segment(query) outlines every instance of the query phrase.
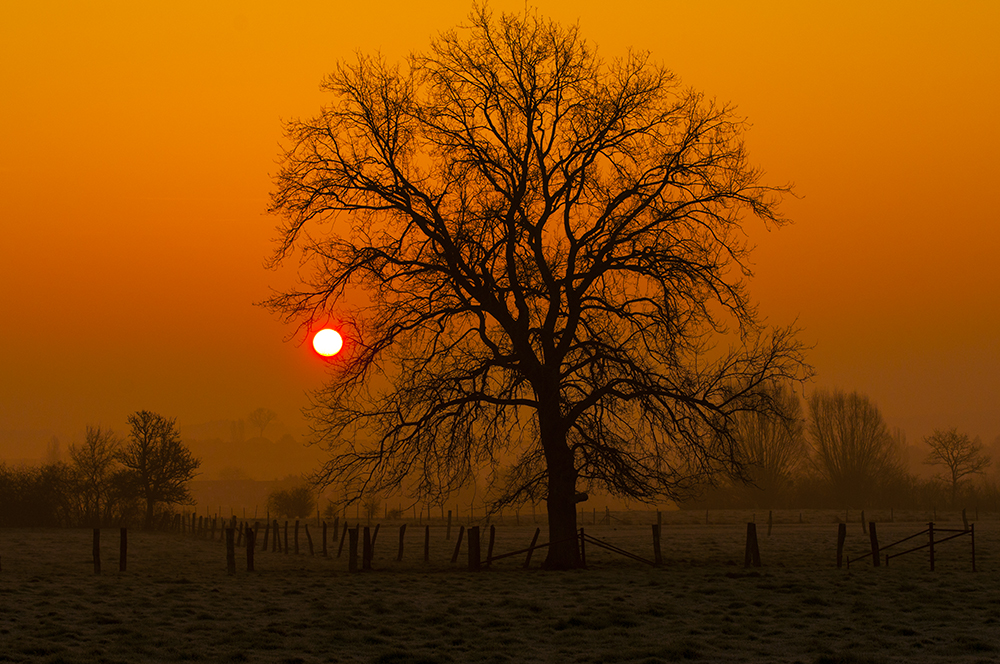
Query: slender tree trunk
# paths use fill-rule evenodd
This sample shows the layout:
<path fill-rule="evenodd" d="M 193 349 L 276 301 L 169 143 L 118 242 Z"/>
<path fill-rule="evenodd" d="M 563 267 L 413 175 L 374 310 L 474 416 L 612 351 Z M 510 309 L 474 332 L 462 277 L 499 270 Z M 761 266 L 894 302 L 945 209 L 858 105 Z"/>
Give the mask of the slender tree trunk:
<path fill-rule="evenodd" d="M 547 512 L 548 511 L 550 545 L 543 567 L 550 570 L 569 569 L 580 566 L 579 543 L 577 538 L 576 507 L 576 482 L 577 476 L 572 452 L 567 445 L 561 420 L 558 416 L 546 415 L 540 411 L 539 416 L 540 430 L 547 463 L 548 483 Z"/>

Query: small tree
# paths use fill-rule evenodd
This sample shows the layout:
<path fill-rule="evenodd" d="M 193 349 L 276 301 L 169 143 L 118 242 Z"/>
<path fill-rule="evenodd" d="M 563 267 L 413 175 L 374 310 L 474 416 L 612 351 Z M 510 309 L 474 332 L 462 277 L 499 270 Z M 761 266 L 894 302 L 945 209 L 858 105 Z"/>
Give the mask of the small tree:
<path fill-rule="evenodd" d="M 155 508 L 160 504 L 190 503 L 191 499 L 187 484 L 195 475 L 200 462 L 181 441 L 174 420 L 143 410 L 129 416 L 130 434 L 127 442 L 117 456 L 126 469 L 125 478 L 131 488 L 145 503 L 144 528 L 152 527 Z"/>
<path fill-rule="evenodd" d="M 249 423 L 258 430 L 260 438 L 262 437 L 266 428 L 277 416 L 275 412 L 267 408 L 259 407 L 250 413 L 248 417 Z"/>
<path fill-rule="evenodd" d="M 306 485 L 289 489 L 281 489 L 273 491 L 269 494 L 267 501 L 268 510 L 273 513 L 288 518 L 303 518 L 312 515 L 316 508 L 316 501 L 313 493 Z"/>
<path fill-rule="evenodd" d="M 83 523 L 97 527 L 103 525 L 112 516 L 115 491 L 116 467 L 122 441 L 111 430 L 87 425 L 85 439 L 81 446 L 71 445 L 69 449 L 73 469 L 76 477 L 81 519 Z"/>
<path fill-rule="evenodd" d="M 929 465 L 940 465 L 945 467 L 946 473 L 941 479 L 950 485 L 952 507 L 956 506 L 958 488 L 967 476 L 981 474 L 991 463 L 991 457 L 984 453 L 984 448 L 979 439 L 970 440 L 967 434 L 960 434 L 954 427 L 946 431 L 935 430 L 933 434 L 924 439 L 931 449 L 925 463 Z"/>

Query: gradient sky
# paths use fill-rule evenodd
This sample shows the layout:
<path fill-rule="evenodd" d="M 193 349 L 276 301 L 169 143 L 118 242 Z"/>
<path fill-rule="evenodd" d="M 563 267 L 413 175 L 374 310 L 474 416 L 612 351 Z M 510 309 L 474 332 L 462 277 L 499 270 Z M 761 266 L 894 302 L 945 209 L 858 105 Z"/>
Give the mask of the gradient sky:
<path fill-rule="evenodd" d="M 391 61 L 425 47 L 433 34 L 465 20 L 471 5 L 464 0 L 429 2 L 61 2 L 38 0 L 0 4 L 0 458 L 39 456 L 49 435 L 72 444 L 89 423 L 124 430 L 126 414 L 145 408 L 176 418 L 183 427 L 244 416 L 257 405 L 272 408 L 291 431 L 302 431 L 305 393 L 323 381 L 324 365 L 267 312 L 251 304 L 294 278 L 295 266 L 275 273 L 263 269 L 278 221 L 265 213 L 282 135 L 281 118 L 313 115 L 328 98 L 318 89 L 322 77 L 355 51 L 381 50 Z M 686 83 L 720 100 L 733 102 L 753 126 L 747 138 L 751 157 L 775 184 L 794 183 L 796 195 L 782 209 L 796 224 L 776 232 L 747 229 L 757 247 L 752 291 L 771 323 L 799 322 L 818 377 L 806 390 L 822 387 L 864 391 L 880 405 L 890 425 L 903 428 L 912 444 L 938 428 L 955 427 L 990 442 L 1000 434 L 1000 227 L 997 197 L 1000 147 L 1000 2 L 719 2 L 540 0 L 538 10 L 562 22 L 579 21 L 585 36 L 610 58 L 630 47 L 648 50 Z M 524 2 L 495 1 L 494 10 L 523 10 Z"/>

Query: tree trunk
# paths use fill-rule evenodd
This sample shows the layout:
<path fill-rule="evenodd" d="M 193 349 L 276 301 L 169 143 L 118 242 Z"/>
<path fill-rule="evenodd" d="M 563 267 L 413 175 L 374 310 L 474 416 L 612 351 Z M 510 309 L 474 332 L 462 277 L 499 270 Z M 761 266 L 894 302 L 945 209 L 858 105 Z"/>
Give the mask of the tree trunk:
<path fill-rule="evenodd" d="M 539 412 L 540 427 L 547 465 L 548 477 L 548 491 L 547 504 L 550 544 L 543 568 L 550 570 L 572 569 L 580 566 L 579 541 L 577 536 L 576 509 L 576 482 L 577 476 L 572 452 L 567 445 L 559 417 L 554 426 L 551 421 L 547 422 Z"/>

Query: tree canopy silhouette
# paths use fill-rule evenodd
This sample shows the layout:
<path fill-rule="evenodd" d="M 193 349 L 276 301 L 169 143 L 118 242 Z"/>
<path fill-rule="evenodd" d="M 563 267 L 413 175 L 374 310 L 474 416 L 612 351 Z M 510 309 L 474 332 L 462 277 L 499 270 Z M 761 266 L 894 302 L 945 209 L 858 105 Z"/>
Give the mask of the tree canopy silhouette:
<path fill-rule="evenodd" d="M 394 66 L 375 55 L 340 64 L 323 84 L 335 99 L 314 118 L 286 123 L 288 145 L 272 196 L 271 211 L 283 217 L 272 265 L 299 251 L 314 270 L 298 289 L 279 293 L 263 303 L 308 332 L 334 319 L 346 331 L 347 343 L 309 409 L 315 440 L 329 446 L 332 455 L 316 477 L 321 484 L 343 483 L 354 496 L 405 486 L 419 497 L 447 495 L 479 468 L 490 470 L 492 506 L 546 498 L 551 542 L 546 567 L 577 566 L 576 502 L 579 489 L 602 487 L 616 495 L 647 501 L 675 496 L 718 472 L 739 476 L 745 463 L 731 429 L 735 413 L 776 411 L 770 382 L 804 375 L 802 348 L 791 328 L 770 329 L 760 320 L 746 290 L 748 247 L 741 226 L 747 215 L 777 227 L 785 222 L 775 208 L 784 189 L 768 187 L 748 161 L 741 137 L 746 126 L 733 111 L 681 86 L 673 74 L 638 51 L 604 62 L 573 26 L 563 26 L 532 13 L 494 17 L 487 8 L 474 8 L 468 25 L 439 35 L 425 52 Z"/>
<path fill-rule="evenodd" d="M 200 463 L 181 440 L 175 421 L 152 412 L 143 410 L 129 415 L 127 419 L 130 429 L 128 439 L 118 452 L 118 458 L 126 470 L 126 479 L 145 503 L 144 527 L 148 529 L 152 526 L 156 506 L 161 503 L 170 504 L 190 502 L 190 494 L 187 484 L 194 476 Z"/>

